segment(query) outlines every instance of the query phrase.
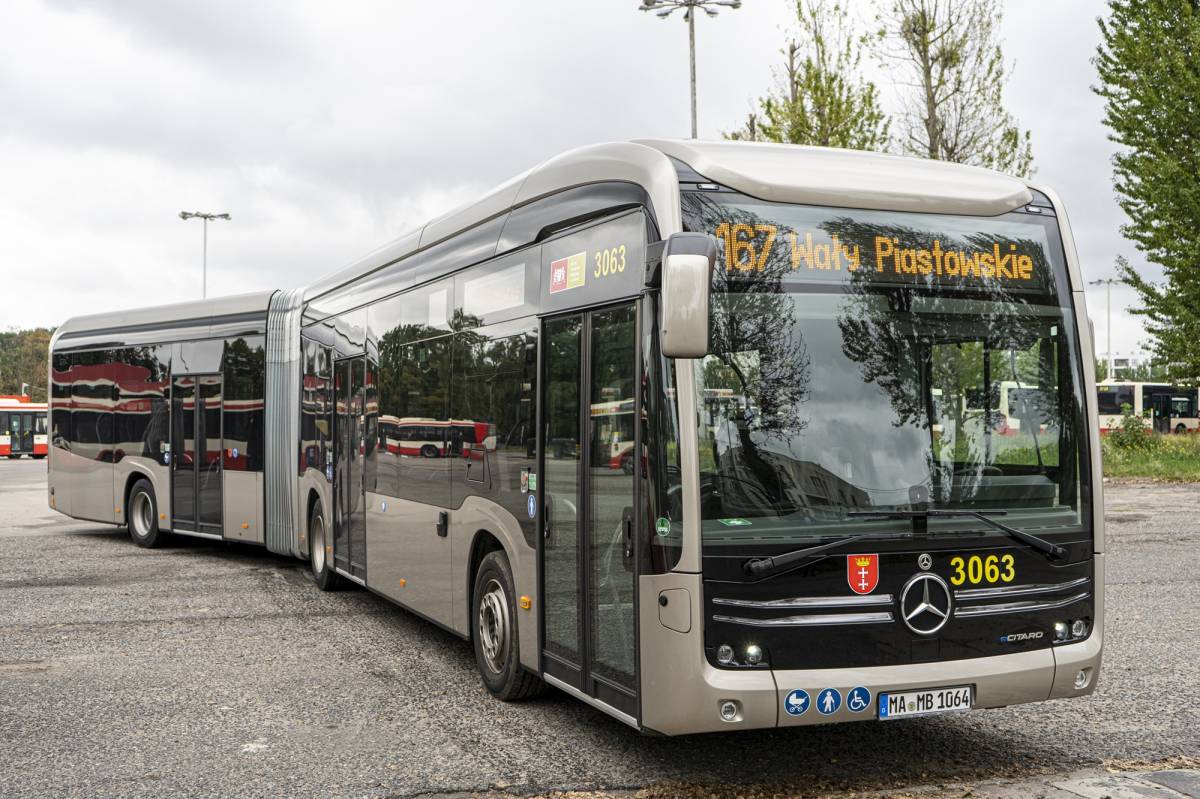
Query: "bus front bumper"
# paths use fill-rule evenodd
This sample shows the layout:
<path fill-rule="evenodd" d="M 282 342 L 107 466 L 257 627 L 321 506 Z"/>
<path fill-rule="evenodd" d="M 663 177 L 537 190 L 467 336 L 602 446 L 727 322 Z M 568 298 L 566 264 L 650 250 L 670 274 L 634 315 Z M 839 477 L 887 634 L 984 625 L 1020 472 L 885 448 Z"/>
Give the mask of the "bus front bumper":
<path fill-rule="evenodd" d="M 997 656 L 876 667 L 802 670 L 717 669 L 704 656 L 700 625 L 688 622 L 685 629 L 664 629 L 658 616 L 642 611 L 641 722 L 643 729 L 669 735 L 872 720 L 879 718 L 876 698 L 882 693 L 970 685 L 973 710 L 1087 695 L 1095 691 L 1102 657 L 1103 612 L 1101 603 L 1091 637 L 1079 642 Z M 812 706 L 797 716 L 784 711 L 787 695 L 798 688 L 806 691 L 814 705 L 821 690 L 835 688 L 844 701 L 826 716 Z M 664 575 L 643 579 L 643 591 L 671 588 L 698 591 L 699 585 L 687 575 Z M 851 690 L 861 687 L 870 691 L 872 703 L 856 712 L 844 700 Z M 732 719 L 722 718 L 722 706 L 732 702 L 737 706 Z M 1103 556 L 1097 556 L 1098 590 L 1103 588 Z M 692 620 L 699 617 L 699 602 L 694 602 Z M 1082 687 L 1075 687 L 1082 671 Z"/>

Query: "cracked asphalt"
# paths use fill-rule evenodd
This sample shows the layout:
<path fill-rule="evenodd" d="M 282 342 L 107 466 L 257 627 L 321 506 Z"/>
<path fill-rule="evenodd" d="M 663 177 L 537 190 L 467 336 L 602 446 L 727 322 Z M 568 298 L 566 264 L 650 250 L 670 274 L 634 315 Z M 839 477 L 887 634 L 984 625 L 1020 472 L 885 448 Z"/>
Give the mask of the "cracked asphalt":
<path fill-rule="evenodd" d="M 1109 544 L 1106 659 L 1095 696 L 938 718 L 667 739 L 642 736 L 562 694 L 526 704 L 499 704 L 479 684 L 470 645 L 362 590 L 323 594 L 310 583 L 304 565 L 245 546 L 181 539 L 160 550 L 139 550 L 121 529 L 70 520 L 45 508 L 45 462 L 0 461 L 0 796 L 407 796 L 487 791 L 522 794 L 696 783 L 749 794 L 759 782 L 787 792 L 904 790 L 907 786 L 1061 773 L 1115 761 L 1161 761 L 1200 753 L 1200 573 L 1200 486 L 1119 485 L 1106 488 Z"/>

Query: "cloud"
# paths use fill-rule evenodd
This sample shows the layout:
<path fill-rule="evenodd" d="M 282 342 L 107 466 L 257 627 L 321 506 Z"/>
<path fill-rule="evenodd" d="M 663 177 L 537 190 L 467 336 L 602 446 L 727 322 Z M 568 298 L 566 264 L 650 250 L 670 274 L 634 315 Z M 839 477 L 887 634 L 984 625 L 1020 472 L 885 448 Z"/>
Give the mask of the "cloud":
<path fill-rule="evenodd" d="M 0 273 L 34 302 L 5 305 L 0 327 L 56 323 L 73 314 L 179 300 L 199 295 L 200 223 L 179 221 L 178 210 L 229 211 L 234 220 L 209 226 L 210 294 L 303 284 L 340 267 L 390 239 L 556 153 L 588 143 L 651 136 L 685 136 L 688 131 L 687 29 L 677 17 L 663 21 L 637 11 L 634 1 L 532 0 L 512 5 L 488 2 L 328 4 L 314 0 L 174 4 L 147 0 L 51 0 L 8 7 L 0 39 Z M 1022 123 L 1032 128 L 1039 178 L 1059 188 L 1068 204 L 1088 278 L 1110 276 L 1116 253 L 1137 257 L 1117 231 L 1124 220 L 1112 197 L 1109 164 L 1112 148 L 1100 124 L 1101 104 L 1087 88 L 1095 79 L 1089 60 L 1097 38 L 1092 4 L 1008 4 L 1004 34 L 1016 68 L 1007 98 Z M 700 129 L 705 138 L 736 127 L 772 80 L 790 4 L 760 0 L 716 19 L 697 19 Z M 1114 326 L 1139 339 L 1140 324 L 1115 309 Z M 1103 341 L 1103 322 L 1092 290 L 1088 298 Z M 855 12 L 869 20 L 874 6 L 859 1 Z"/>

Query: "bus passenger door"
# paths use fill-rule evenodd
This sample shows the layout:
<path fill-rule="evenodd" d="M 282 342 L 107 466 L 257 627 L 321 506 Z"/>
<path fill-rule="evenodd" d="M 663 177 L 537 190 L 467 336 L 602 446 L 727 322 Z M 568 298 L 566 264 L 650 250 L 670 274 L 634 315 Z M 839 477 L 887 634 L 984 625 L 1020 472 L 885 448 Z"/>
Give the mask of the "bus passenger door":
<path fill-rule="evenodd" d="M 542 338 L 544 348 L 543 411 L 539 449 L 542 454 L 542 516 L 540 556 L 544 620 L 543 669 L 546 675 L 631 717 L 637 717 L 635 544 L 638 520 L 634 512 L 636 477 L 642 466 L 635 454 L 637 348 L 636 305 L 631 304 L 545 320 Z"/>
<path fill-rule="evenodd" d="M 223 400 L 221 375 L 178 375 L 173 378 L 171 401 L 171 451 L 172 529 L 221 536 L 223 531 L 222 492 L 222 471 L 223 437 L 221 424 Z"/>
<path fill-rule="evenodd" d="M 337 568 L 361 581 L 366 579 L 365 541 L 366 537 L 365 501 L 363 481 L 363 466 L 366 453 L 365 426 L 365 360 L 362 356 L 335 361 L 334 374 L 335 406 L 334 487 L 334 562 Z"/>

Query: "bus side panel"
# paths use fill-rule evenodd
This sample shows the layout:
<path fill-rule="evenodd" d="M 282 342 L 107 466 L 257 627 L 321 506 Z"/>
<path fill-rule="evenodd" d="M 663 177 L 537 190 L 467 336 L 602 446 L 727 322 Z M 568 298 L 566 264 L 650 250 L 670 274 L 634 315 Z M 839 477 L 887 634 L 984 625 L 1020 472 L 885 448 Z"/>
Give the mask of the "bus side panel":
<path fill-rule="evenodd" d="M 454 630 L 465 635 L 470 632 L 472 620 L 472 590 L 475 576 L 471 571 L 472 548 L 477 532 L 487 531 L 501 542 L 513 573 L 515 595 L 513 599 L 517 609 L 518 641 L 521 664 L 532 671 L 538 671 L 540 646 L 538 636 L 539 598 L 537 588 L 537 565 L 536 550 L 527 543 L 520 525 L 509 510 L 483 497 L 468 495 L 460 509 L 450 512 L 453 565 L 451 569 L 453 586 Z M 522 609 L 521 597 L 529 597 L 529 609 Z"/>
<path fill-rule="evenodd" d="M 224 538 L 260 544 L 265 541 L 261 524 L 261 510 L 263 502 L 261 472 L 228 470 L 223 472 L 223 498 Z"/>
<path fill-rule="evenodd" d="M 159 517 L 157 521 L 159 529 L 170 529 L 170 468 L 148 457 L 137 455 L 121 457 L 112 467 L 112 488 L 114 499 L 114 509 L 119 509 L 115 515 L 115 520 L 119 525 L 126 522 L 128 510 L 125 506 L 126 497 L 125 492 L 131 481 L 143 477 L 150 481 L 156 501 Z"/>
<path fill-rule="evenodd" d="M 366 492 L 367 585 L 371 589 L 430 619 L 460 632 L 465 632 L 455 627 L 452 612 L 453 592 L 458 583 L 451 575 L 451 545 L 449 536 L 440 536 L 437 529 L 440 512 L 455 513 L 433 505 Z"/>

